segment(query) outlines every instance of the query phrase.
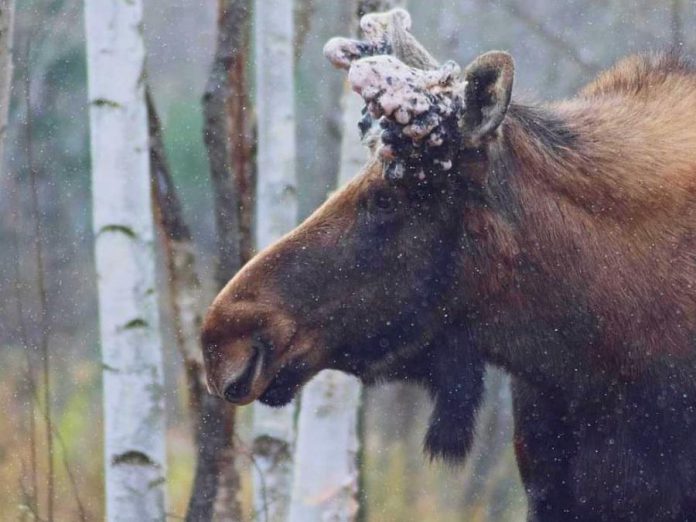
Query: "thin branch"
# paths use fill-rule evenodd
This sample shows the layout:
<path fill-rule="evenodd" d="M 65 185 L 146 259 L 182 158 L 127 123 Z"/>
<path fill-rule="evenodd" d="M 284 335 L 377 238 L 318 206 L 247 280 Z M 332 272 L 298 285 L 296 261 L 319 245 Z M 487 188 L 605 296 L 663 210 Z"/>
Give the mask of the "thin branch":
<path fill-rule="evenodd" d="M 34 250 L 37 274 L 37 289 L 39 297 L 39 345 L 41 357 L 41 366 L 42 382 L 44 389 L 44 414 L 46 426 L 47 463 L 48 467 L 47 478 L 47 521 L 52 522 L 54 518 L 54 488 L 55 478 L 53 458 L 53 426 L 51 404 L 50 361 L 49 357 L 47 323 L 47 297 L 45 285 L 45 279 L 43 247 L 42 243 L 43 233 L 39 210 L 38 185 L 37 181 L 38 175 L 34 160 L 33 139 L 33 122 L 31 102 L 31 78 L 29 62 L 30 45 L 27 41 L 25 88 L 26 116 L 25 128 L 26 132 L 27 154 L 27 160 L 30 182 L 30 189 L 34 239 Z"/>
<path fill-rule="evenodd" d="M 37 510 L 35 505 L 32 505 L 32 499 L 33 495 L 30 495 L 28 491 L 27 491 L 21 478 L 20 477 L 19 484 L 19 488 L 21 492 L 21 498 L 24 500 L 20 503 L 19 507 L 21 511 L 28 512 L 34 522 L 44 522 Z M 26 517 L 22 517 L 23 520 Z"/>
<path fill-rule="evenodd" d="M 78 510 L 80 522 L 88 522 L 87 514 L 83 503 L 79 494 L 79 490 L 76 478 L 68 460 L 65 442 L 64 441 L 57 428 L 52 432 L 58 443 L 61 449 L 62 460 L 71 488 L 76 505 Z"/>
<path fill-rule="evenodd" d="M 268 510 L 268 506 L 270 503 L 268 499 L 265 475 L 258 463 L 252 450 L 245 446 L 244 442 L 235 432 L 234 436 L 236 449 L 238 454 L 247 458 L 259 477 L 259 483 L 261 491 L 263 511 L 264 517 L 262 522 L 268 522 L 269 518 Z M 258 520 L 259 515 L 259 511 L 253 511 L 251 518 L 253 520 Z"/>
<path fill-rule="evenodd" d="M 29 341 L 25 323 L 25 316 L 20 289 L 21 275 L 19 269 L 19 248 L 17 234 L 13 233 L 12 239 L 15 255 L 14 271 L 15 275 L 15 297 L 17 316 L 23 348 L 26 358 L 26 378 L 31 399 L 29 411 L 30 429 L 30 459 L 32 492 L 31 496 L 22 488 L 24 498 L 30 498 L 27 506 L 35 518 L 39 520 L 37 500 L 38 482 L 37 478 L 36 431 L 36 425 L 34 413 L 34 408 L 41 410 L 35 381 L 33 365 L 29 351 Z M 67 458 L 66 446 L 57 428 L 53 428 L 52 432 L 61 447 L 63 464 L 69 479 L 81 522 L 86 522 L 88 519 L 84 505 L 79 495 L 79 490 L 75 476 Z M 49 411 L 44 411 L 44 420 L 47 426 L 53 426 L 47 415 Z M 13 226 L 16 219 L 16 212 L 12 212 Z M 17 201 L 17 196 L 13 200 Z"/>
<path fill-rule="evenodd" d="M 25 314 L 21 292 L 20 253 L 19 242 L 16 224 L 18 209 L 14 209 L 11 213 L 10 229 L 12 230 L 12 242 L 14 253 L 14 298 L 22 348 L 26 359 L 26 370 L 25 379 L 31 396 L 34 398 L 36 385 L 34 378 L 34 371 L 32 359 L 30 352 L 30 344 L 25 322 Z M 38 513 L 38 503 L 37 494 L 38 490 L 37 457 L 37 446 L 36 423 L 34 411 L 34 403 L 31 401 L 28 413 L 29 423 L 29 431 L 31 482 L 32 491 L 30 508 L 33 513 Z M 19 202 L 19 195 L 15 189 L 10 201 Z M 12 187 L 17 187 L 14 182 Z"/>

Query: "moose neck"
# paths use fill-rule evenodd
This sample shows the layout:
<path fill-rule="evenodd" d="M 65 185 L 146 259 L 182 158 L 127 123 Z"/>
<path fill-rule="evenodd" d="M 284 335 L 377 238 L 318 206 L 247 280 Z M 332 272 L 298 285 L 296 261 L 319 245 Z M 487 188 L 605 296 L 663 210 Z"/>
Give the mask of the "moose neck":
<path fill-rule="evenodd" d="M 607 97 L 600 99 L 582 98 L 554 106 L 540 107 L 511 106 L 501 140 L 490 147 L 487 186 L 490 210 L 475 209 L 467 218 L 469 229 L 489 228 L 483 249 L 478 248 L 477 256 L 499 261 L 486 266 L 494 272 L 486 283 L 494 288 L 475 289 L 493 297 L 483 307 L 497 322 L 496 332 L 482 330 L 479 335 L 488 340 L 492 359 L 514 373 L 525 373 L 530 368 L 549 374 L 536 376 L 556 383 L 572 378 L 563 367 L 590 368 L 600 363 L 613 370 L 612 378 L 634 379 L 653 363 L 690 354 L 696 327 L 695 309 L 691 289 L 684 283 L 695 278 L 696 187 L 688 185 L 687 169 L 696 162 L 696 149 L 683 141 L 695 138 L 684 115 L 651 107 L 648 99 L 631 105 L 630 100 Z M 662 124 L 675 133 L 657 132 Z M 640 113 L 647 110 L 652 118 Z"/>

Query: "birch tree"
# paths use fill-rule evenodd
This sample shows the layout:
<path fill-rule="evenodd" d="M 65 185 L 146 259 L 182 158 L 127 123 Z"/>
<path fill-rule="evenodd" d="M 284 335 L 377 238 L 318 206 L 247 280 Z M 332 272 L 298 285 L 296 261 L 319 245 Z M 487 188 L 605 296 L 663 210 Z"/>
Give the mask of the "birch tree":
<path fill-rule="evenodd" d="M 12 52 L 14 21 L 14 0 L 0 0 L 0 169 L 2 168 L 4 156 L 4 145 L 7 128 L 13 67 L 13 56 Z"/>
<path fill-rule="evenodd" d="M 295 142 L 293 35 L 293 0 L 257 0 L 255 4 L 256 76 L 258 127 L 258 146 L 257 157 L 258 173 L 257 196 L 257 244 L 260 249 L 266 247 L 294 227 L 297 219 L 297 203 L 295 161 L 296 157 Z M 254 472 L 254 504 L 259 520 L 271 522 L 285 521 L 288 515 L 292 474 L 292 459 L 295 403 L 282 408 L 271 408 L 257 403 L 254 410 L 253 453 L 255 461 Z"/>
<path fill-rule="evenodd" d="M 144 78 L 145 55 L 142 31 L 142 5 L 140 0 L 86 0 L 88 85 L 91 138 L 93 214 L 103 372 L 105 435 L 106 514 L 109 521 L 164 520 L 165 447 L 162 358 L 155 277 L 154 229 L 150 187 L 147 113 L 145 101 Z"/>
<path fill-rule="evenodd" d="M 336 371 L 323 371 L 303 389 L 298 426 L 297 445 L 290 517 L 290 522 L 321 521 L 351 521 L 356 519 L 359 509 L 358 495 L 359 479 L 358 455 L 360 446 L 358 429 L 362 391 L 358 379 Z M 359 95 L 352 93 L 346 82 L 342 99 L 343 113 L 343 131 L 339 169 L 339 185 L 344 185 L 361 170 L 367 159 L 367 150 L 360 141 L 357 124 L 360 119 L 363 102 Z M 404 3 L 391 0 L 371 1 L 359 0 L 354 3 L 353 35 L 358 37 L 359 18 L 364 14 L 388 10 Z"/>

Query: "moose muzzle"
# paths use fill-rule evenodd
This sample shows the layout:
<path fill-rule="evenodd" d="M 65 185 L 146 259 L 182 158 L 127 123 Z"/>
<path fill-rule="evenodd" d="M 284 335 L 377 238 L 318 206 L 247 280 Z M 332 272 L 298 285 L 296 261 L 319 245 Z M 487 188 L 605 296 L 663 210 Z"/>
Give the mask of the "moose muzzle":
<path fill-rule="evenodd" d="M 247 404 L 258 398 L 267 388 L 289 355 L 289 350 L 296 328 L 294 321 L 280 311 L 253 301 L 235 301 L 227 298 L 224 291 L 209 310 L 202 331 L 202 342 L 209 389 L 214 394 L 236 404 Z"/>

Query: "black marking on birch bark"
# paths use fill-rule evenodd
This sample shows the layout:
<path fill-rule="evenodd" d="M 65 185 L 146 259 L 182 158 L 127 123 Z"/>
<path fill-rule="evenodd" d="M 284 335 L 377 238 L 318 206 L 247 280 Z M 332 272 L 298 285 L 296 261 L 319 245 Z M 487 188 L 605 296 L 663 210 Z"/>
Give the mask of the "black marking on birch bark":
<path fill-rule="evenodd" d="M 121 104 L 115 101 L 104 98 L 97 98 L 91 102 L 93 106 L 100 107 L 122 108 Z"/>
<path fill-rule="evenodd" d="M 127 226 L 118 224 L 109 224 L 111 225 L 106 225 L 100 228 L 100 229 L 97 233 L 97 235 L 107 232 L 119 232 L 124 234 L 129 237 L 134 239 L 136 238 L 136 234 L 133 229 Z"/>
<path fill-rule="evenodd" d="M 111 460 L 111 464 L 114 465 L 124 464 L 129 465 L 152 466 L 157 466 L 157 464 L 148 456 L 143 452 L 135 450 L 131 450 L 126 452 L 113 456 Z"/>
<path fill-rule="evenodd" d="M 123 327 L 123 330 L 126 330 L 140 328 L 144 328 L 148 326 L 148 322 L 141 318 L 135 318 L 126 323 Z"/>

